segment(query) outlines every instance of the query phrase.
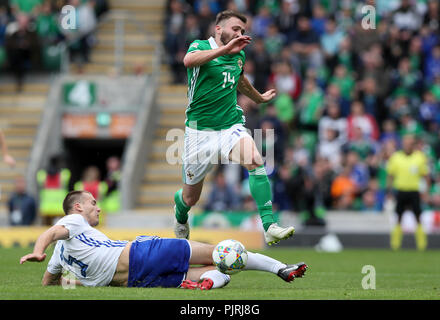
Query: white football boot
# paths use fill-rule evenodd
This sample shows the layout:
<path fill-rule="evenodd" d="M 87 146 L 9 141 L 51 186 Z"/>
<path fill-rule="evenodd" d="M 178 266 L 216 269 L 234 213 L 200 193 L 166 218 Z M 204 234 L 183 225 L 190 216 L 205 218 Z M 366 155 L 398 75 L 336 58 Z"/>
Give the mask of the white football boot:
<path fill-rule="evenodd" d="M 189 240 L 190 229 L 188 221 L 184 224 L 182 224 L 177 221 L 175 221 L 174 227 L 174 231 L 176 238 L 185 239 Z M 176 208 L 174 205 L 174 210 L 176 210 Z"/>
<path fill-rule="evenodd" d="M 295 231 L 294 227 L 286 227 L 284 228 L 279 226 L 275 223 L 271 224 L 267 231 L 264 232 L 265 240 L 268 245 L 277 244 L 280 240 L 284 240 L 289 238 L 292 237 Z"/>

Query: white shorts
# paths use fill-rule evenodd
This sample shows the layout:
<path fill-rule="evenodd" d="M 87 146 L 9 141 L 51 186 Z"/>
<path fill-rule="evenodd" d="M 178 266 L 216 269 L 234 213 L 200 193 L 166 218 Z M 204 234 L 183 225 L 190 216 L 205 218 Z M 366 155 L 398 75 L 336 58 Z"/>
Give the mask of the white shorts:
<path fill-rule="evenodd" d="M 225 164 L 230 163 L 229 156 L 232 149 L 239 140 L 245 137 L 251 137 L 246 128 L 241 124 L 236 124 L 228 129 L 217 131 L 196 130 L 185 126 L 184 144 L 182 174 L 183 183 L 193 185 L 201 181 L 212 168 L 215 164 Z"/>

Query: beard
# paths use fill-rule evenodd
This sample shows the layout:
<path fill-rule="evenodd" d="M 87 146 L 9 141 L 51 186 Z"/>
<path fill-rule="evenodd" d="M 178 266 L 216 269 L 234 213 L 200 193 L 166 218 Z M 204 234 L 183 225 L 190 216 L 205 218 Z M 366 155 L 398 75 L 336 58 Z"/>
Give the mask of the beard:
<path fill-rule="evenodd" d="M 220 37 L 220 41 L 224 44 L 222 45 L 226 45 L 234 38 L 233 35 L 230 34 L 224 31 L 223 31 Z"/>

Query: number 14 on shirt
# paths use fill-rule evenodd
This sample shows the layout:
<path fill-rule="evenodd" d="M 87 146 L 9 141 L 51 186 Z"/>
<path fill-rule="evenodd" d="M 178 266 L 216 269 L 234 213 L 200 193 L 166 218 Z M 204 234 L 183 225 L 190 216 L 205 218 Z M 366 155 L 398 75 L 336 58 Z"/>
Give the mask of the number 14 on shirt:
<path fill-rule="evenodd" d="M 229 72 L 222 72 L 222 74 L 224 77 L 224 81 L 222 87 L 225 88 L 228 82 L 229 83 L 233 83 L 230 86 L 231 90 L 232 89 L 235 83 L 235 76 L 232 76 L 231 78 L 231 73 Z"/>

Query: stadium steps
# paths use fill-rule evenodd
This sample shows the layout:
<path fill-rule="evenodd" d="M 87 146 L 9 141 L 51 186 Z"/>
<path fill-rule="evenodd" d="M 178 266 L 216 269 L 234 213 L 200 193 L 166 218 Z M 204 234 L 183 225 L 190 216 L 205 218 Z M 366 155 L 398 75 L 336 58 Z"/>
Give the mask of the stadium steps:
<path fill-rule="evenodd" d="M 6 77 L 0 84 L 0 127 L 5 135 L 9 152 L 16 159 L 16 166 L 12 169 L 0 160 L 0 213 L 7 213 L 6 205 L 11 193 L 14 189 L 14 180 L 20 176 L 24 176 L 28 166 L 32 147 L 50 87 L 49 77 L 31 77 L 23 85 L 22 92 L 16 93 L 16 86 L 13 80 Z"/>
<path fill-rule="evenodd" d="M 122 74 L 130 74 L 151 73 L 153 68 L 152 64 L 155 53 L 155 42 L 162 42 L 163 36 L 163 25 L 164 13 L 163 8 L 167 0 L 110 0 L 109 5 L 111 10 L 120 11 L 126 11 L 132 19 L 124 20 L 123 61 Z M 71 70 L 76 70 L 84 74 L 114 74 L 115 70 L 115 31 L 117 27 L 117 22 L 112 19 L 100 21 L 97 29 L 96 36 L 97 43 L 93 48 L 91 54 L 90 61 L 79 69 L 72 63 Z M 164 79 L 160 79 L 161 82 L 167 82 L 170 76 L 166 74 L 168 70 L 161 70 L 164 74 Z"/>
<path fill-rule="evenodd" d="M 182 177 L 181 154 L 174 153 L 170 152 L 169 147 L 174 144 L 174 147 L 183 149 L 183 142 L 185 111 L 187 100 L 186 93 L 187 89 L 186 85 L 169 84 L 161 84 L 156 101 L 160 111 L 158 118 L 158 123 L 152 145 L 152 152 L 147 160 L 145 174 L 139 193 L 138 201 L 136 210 L 146 210 L 152 213 L 161 212 L 170 214 L 174 205 L 173 198 L 176 191 L 182 187 Z M 210 189 L 208 176 L 199 204 L 203 205 L 206 195 Z M 169 141 L 165 140 L 170 133 Z M 195 209 L 201 209 L 198 204 Z"/>

